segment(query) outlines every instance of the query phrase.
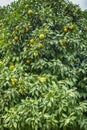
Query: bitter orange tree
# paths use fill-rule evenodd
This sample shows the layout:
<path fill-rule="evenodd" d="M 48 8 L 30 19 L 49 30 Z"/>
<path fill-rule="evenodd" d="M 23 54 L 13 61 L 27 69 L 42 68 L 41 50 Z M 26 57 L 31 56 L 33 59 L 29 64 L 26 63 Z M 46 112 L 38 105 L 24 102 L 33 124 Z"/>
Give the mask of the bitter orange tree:
<path fill-rule="evenodd" d="M 78 5 L 74 5 L 70 2 L 66 0 L 19 0 L 5 7 L 0 7 L 0 130 L 87 130 L 87 22 L 86 11 L 82 11 Z"/>

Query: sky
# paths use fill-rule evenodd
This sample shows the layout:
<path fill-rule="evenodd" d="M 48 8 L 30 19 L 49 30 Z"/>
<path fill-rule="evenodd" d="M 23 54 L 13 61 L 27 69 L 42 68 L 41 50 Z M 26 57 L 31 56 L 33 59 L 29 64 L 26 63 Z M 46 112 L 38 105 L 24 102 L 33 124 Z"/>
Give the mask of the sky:
<path fill-rule="evenodd" d="M 87 0 L 69 0 L 76 4 L 79 4 L 82 9 L 82 10 L 87 9 Z M 13 1 L 15 0 L 0 0 L 0 6 L 6 5 L 9 4 Z"/>

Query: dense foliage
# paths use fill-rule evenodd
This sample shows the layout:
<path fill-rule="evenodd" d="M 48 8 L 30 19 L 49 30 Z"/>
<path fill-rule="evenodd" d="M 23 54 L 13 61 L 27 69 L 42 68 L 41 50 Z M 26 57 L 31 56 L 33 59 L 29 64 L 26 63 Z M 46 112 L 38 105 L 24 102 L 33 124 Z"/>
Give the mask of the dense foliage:
<path fill-rule="evenodd" d="M 62 0 L 18 0 L 17 2 L 13 2 L 12 4 L 2 8 L 0 7 L 0 63 L 0 130 L 87 130 L 87 16 L 86 18 L 87 11 L 82 11 L 79 6 L 75 5 L 68 1 Z"/>

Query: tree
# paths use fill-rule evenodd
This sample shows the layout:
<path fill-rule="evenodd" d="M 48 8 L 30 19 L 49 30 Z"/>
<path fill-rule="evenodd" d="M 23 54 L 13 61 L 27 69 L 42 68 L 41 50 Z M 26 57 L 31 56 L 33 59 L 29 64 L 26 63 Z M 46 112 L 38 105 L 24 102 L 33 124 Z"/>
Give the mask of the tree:
<path fill-rule="evenodd" d="M 63 0 L 55 1 L 49 0 L 50 1 L 44 0 L 19 0 L 16 2 L 14 2 L 9 6 L 2 8 L 6 13 L 3 12 L 1 16 L 0 27 L 1 31 L 0 42 L 0 80 L 0 129 L 3 130 L 65 130 L 87 130 L 87 67 L 87 20 L 84 12 L 78 6 L 74 5 L 70 2 Z"/>

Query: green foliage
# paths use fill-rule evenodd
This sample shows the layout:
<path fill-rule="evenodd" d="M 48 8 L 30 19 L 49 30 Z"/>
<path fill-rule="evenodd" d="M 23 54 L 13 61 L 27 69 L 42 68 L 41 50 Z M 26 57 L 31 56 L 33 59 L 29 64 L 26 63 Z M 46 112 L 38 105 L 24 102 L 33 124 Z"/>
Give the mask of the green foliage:
<path fill-rule="evenodd" d="M 11 5 L 1 8 L 0 6 L 0 13 L 1 11 L 0 20 L 0 130 L 87 130 L 87 22 L 86 11 L 82 11 L 78 6 L 72 4 L 71 2 L 63 0 L 48 0 L 50 1 L 44 0 L 18 0 L 17 2 L 13 2 Z"/>

